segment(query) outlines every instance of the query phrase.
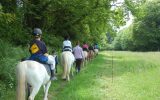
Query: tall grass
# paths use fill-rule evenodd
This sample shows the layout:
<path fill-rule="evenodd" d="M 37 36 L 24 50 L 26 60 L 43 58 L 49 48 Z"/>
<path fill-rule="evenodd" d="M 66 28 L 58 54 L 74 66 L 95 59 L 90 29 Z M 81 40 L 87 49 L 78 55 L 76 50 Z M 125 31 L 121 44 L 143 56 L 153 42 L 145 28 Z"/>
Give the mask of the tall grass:
<path fill-rule="evenodd" d="M 16 79 L 15 74 L 15 67 L 18 62 L 23 57 L 27 57 L 27 53 L 26 52 L 27 48 L 26 51 L 24 48 L 24 50 L 20 47 L 14 47 L 9 43 L 6 41 L 4 41 L 0 40 L 0 98 L 1 100 L 5 100 L 5 98 L 9 95 L 10 95 L 10 91 L 12 91 L 12 92 L 11 96 L 15 92 Z M 14 89 L 14 92 L 13 91 Z M 7 100 L 8 98 L 6 99 Z"/>
<path fill-rule="evenodd" d="M 160 56 L 160 53 L 158 52 L 134 52 L 113 52 L 114 70 L 114 79 L 113 84 L 111 84 L 110 92 L 108 94 L 110 98 L 117 100 L 159 100 L 160 98 L 160 78 L 159 80 L 160 72 L 160 67 L 159 69 L 160 64 L 159 60 Z M 111 54 L 111 52 L 107 52 L 110 54 Z M 110 59 L 109 57 L 108 60 Z"/>

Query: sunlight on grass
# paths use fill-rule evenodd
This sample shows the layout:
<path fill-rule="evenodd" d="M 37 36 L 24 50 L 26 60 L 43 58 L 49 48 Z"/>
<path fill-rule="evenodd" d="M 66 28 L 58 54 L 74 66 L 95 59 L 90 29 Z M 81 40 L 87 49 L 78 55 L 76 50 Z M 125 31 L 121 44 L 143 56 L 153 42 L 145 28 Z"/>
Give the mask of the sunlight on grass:
<path fill-rule="evenodd" d="M 160 53 L 155 53 L 149 52 L 151 53 L 145 53 L 123 52 L 114 52 L 115 57 L 119 57 L 123 56 L 121 60 L 122 61 L 116 62 L 115 60 L 114 65 L 114 76 L 115 74 L 113 85 L 112 83 L 111 91 L 108 95 L 112 98 L 118 100 L 159 100 L 160 98 L 160 94 L 159 96 L 160 90 L 159 91 L 160 85 L 160 80 L 159 78 L 160 74 L 160 70 L 159 66 L 160 64 L 158 60 L 159 56 L 156 56 L 160 54 Z"/>

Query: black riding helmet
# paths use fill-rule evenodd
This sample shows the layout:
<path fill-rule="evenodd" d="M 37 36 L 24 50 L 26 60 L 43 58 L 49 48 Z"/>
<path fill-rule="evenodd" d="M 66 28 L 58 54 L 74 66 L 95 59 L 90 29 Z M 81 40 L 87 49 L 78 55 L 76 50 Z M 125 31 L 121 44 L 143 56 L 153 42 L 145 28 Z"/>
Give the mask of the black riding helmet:
<path fill-rule="evenodd" d="M 69 40 L 70 39 L 69 35 L 65 35 L 67 36 L 64 36 L 64 40 Z"/>
<path fill-rule="evenodd" d="M 33 33 L 34 36 L 37 36 L 42 35 L 42 32 L 40 28 L 34 28 Z"/>

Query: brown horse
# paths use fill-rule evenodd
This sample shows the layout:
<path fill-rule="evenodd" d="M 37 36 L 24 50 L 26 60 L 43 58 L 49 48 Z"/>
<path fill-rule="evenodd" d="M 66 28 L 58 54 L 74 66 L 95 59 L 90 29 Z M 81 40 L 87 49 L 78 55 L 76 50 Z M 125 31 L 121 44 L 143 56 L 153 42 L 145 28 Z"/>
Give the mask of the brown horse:
<path fill-rule="evenodd" d="M 94 57 L 94 51 L 93 50 L 89 50 L 89 55 L 88 56 L 90 62 Z"/>

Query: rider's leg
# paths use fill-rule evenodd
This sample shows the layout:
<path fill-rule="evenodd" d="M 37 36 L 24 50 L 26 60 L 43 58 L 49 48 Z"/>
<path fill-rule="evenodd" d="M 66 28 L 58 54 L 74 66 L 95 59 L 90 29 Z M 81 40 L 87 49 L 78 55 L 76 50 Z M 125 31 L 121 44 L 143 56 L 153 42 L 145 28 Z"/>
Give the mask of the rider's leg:
<path fill-rule="evenodd" d="M 76 63 L 75 70 L 76 68 L 76 73 L 78 73 L 78 59 L 76 59 Z"/>
<path fill-rule="evenodd" d="M 52 66 L 54 65 L 50 65 L 51 67 L 51 80 L 57 80 L 57 77 L 55 75 L 55 71 Z"/>
<path fill-rule="evenodd" d="M 82 59 L 77 59 L 77 68 L 78 72 L 80 72 L 81 62 L 82 64 Z"/>
<path fill-rule="evenodd" d="M 54 72 L 55 66 L 55 58 L 54 57 L 50 55 L 49 57 L 48 55 L 48 59 L 47 63 L 50 64 L 51 70 L 51 80 L 56 80 L 58 78 L 56 78 L 54 73 L 56 72 Z"/>

